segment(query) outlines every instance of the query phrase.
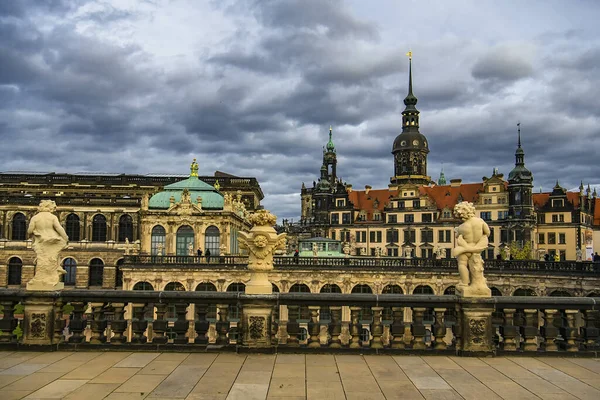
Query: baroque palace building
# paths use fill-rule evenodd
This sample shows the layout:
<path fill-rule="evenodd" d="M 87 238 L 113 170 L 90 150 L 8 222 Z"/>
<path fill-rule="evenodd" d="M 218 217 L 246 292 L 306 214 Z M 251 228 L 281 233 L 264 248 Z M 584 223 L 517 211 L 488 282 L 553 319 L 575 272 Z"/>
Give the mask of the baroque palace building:
<path fill-rule="evenodd" d="M 27 231 L 29 221 L 36 212 L 41 199 L 51 199 L 57 203 L 57 215 L 69 238 L 69 245 L 61 254 L 62 266 L 67 272 L 64 278 L 66 287 L 111 289 L 124 287 L 122 270 L 124 258 L 126 254 L 171 255 L 196 255 L 199 248 L 213 256 L 239 253 L 237 232 L 251 228 L 246 219 L 247 213 L 258 208 L 264 196 L 256 179 L 234 176 L 217 171 L 213 177 L 198 177 L 198 164 L 194 159 L 189 177 L 185 179 L 179 176 L 136 175 L 1 173 L 0 178 L 0 287 L 22 287 L 33 277 L 35 257 Z"/>
<path fill-rule="evenodd" d="M 495 169 L 490 176 L 477 183 L 464 183 L 459 179 L 452 179 L 447 184 L 443 169 L 436 183 L 428 176 L 427 165 L 430 143 L 420 131 L 420 120 L 416 97 L 413 93 L 412 60 L 409 60 L 409 86 L 402 115 L 402 131 L 395 139 L 392 146 L 393 172 L 388 189 L 374 189 L 367 185 L 364 190 L 354 190 L 352 185 L 343 183 L 338 177 L 336 168 L 337 158 L 330 127 L 329 140 L 323 151 L 323 163 L 318 181 L 308 188 L 302 183 L 301 196 L 301 222 L 293 229 L 287 229 L 295 236 L 327 237 L 350 243 L 353 255 L 374 255 L 427 258 L 450 258 L 454 242 L 453 229 L 461 223 L 453 215 L 453 208 L 459 201 L 473 202 L 480 216 L 491 228 L 490 246 L 483 256 L 488 259 L 500 257 L 509 259 L 511 242 L 521 248 L 528 242 L 532 249 L 532 257 L 538 259 L 547 254 L 554 259 L 555 255 L 562 260 L 591 260 L 592 252 L 600 250 L 600 203 L 595 190 L 585 189 L 582 182 L 579 192 L 568 192 L 557 183 L 550 193 L 533 193 L 533 175 L 525 165 L 525 153 L 521 143 L 520 123 L 514 167 L 506 178 Z"/>

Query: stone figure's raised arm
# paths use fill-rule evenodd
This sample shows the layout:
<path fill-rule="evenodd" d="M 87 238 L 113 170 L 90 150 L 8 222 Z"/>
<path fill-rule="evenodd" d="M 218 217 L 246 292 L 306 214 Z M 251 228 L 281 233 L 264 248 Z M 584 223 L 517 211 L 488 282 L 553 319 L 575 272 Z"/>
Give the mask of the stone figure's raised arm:
<path fill-rule="evenodd" d="M 484 235 L 489 237 L 491 233 L 490 229 L 487 223 L 485 222 L 483 222 L 483 231 Z"/>
<path fill-rule="evenodd" d="M 70 240 L 69 239 L 64 229 L 57 218 L 55 218 L 53 222 L 53 227 L 56 231 L 64 240 L 68 242 Z"/>

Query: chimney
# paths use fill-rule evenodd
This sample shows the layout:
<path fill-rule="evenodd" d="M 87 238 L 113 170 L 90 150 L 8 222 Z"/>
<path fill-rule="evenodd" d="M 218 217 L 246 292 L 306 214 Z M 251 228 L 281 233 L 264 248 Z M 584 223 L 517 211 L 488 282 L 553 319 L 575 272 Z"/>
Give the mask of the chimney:
<path fill-rule="evenodd" d="M 450 182 L 450 186 L 453 187 L 460 187 L 462 180 L 463 179 L 451 179 Z"/>
<path fill-rule="evenodd" d="M 351 193 L 352 191 L 352 184 L 348 184 L 347 183 L 346 188 L 347 193 Z"/>
<path fill-rule="evenodd" d="M 373 188 L 369 185 L 365 185 L 365 195 L 368 195 L 370 191 Z"/>

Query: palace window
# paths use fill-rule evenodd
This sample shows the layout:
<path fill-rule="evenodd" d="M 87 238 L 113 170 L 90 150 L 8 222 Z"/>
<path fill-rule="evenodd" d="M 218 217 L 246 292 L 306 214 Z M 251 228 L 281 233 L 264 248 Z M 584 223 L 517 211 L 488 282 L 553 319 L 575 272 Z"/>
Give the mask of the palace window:
<path fill-rule="evenodd" d="M 119 220 L 119 229 L 118 242 L 125 242 L 126 240 L 133 241 L 133 221 L 131 216 L 126 214 L 121 216 Z"/>
<path fill-rule="evenodd" d="M 556 244 L 556 233 L 551 232 L 549 233 L 548 234 L 548 244 Z"/>
<path fill-rule="evenodd" d="M 220 233 L 219 229 L 215 226 L 211 226 L 206 229 L 205 234 L 205 247 L 204 251 L 210 250 L 211 255 L 215 256 L 220 254 Z"/>
<path fill-rule="evenodd" d="M 508 218 L 509 212 L 507 211 L 499 211 L 498 214 L 498 218 L 499 220 L 503 220 Z"/>
<path fill-rule="evenodd" d="M 539 224 L 545 224 L 546 222 L 546 215 L 542 213 L 541 213 L 537 215 L 537 219 Z"/>
<path fill-rule="evenodd" d="M 373 318 L 372 311 L 370 306 L 361 307 L 359 314 L 359 321 L 370 320 Z M 371 287 L 365 284 L 358 284 L 354 286 L 351 292 L 352 294 L 359 293 L 368 294 L 372 294 L 372 290 Z"/>
<path fill-rule="evenodd" d="M 166 233 L 164 227 L 160 226 L 161 225 L 157 225 L 152 228 L 151 235 L 151 255 L 165 255 L 165 249 Z"/>
<path fill-rule="evenodd" d="M 443 211 L 443 218 L 448 219 L 452 218 L 452 215 L 451 211 Z"/>
<path fill-rule="evenodd" d="M 296 319 L 302 320 L 306 320 L 310 319 L 310 313 L 307 305 L 300 305 L 294 315 Z M 289 293 L 310 293 L 310 288 L 305 284 L 294 284 L 289 288 Z M 288 310 L 291 312 L 293 310 Z"/>
<path fill-rule="evenodd" d="M 104 264 L 102 260 L 95 258 L 90 261 L 89 269 L 88 282 L 88 286 L 103 286 L 103 274 Z"/>
<path fill-rule="evenodd" d="M 553 199 L 552 202 L 552 207 L 563 207 L 564 205 L 564 200 L 562 199 Z"/>
<path fill-rule="evenodd" d="M 76 283 L 76 271 L 77 265 L 76 261 L 72 258 L 66 258 L 63 262 L 63 269 L 67 272 L 63 276 L 65 286 L 74 286 Z"/>
<path fill-rule="evenodd" d="M 387 222 L 390 223 L 397 223 L 397 215 L 395 214 L 391 214 L 393 215 L 388 215 L 388 219 Z"/>
<path fill-rule="evenodd" d="M 334 213 L 332 214 L 331 215 L 331 224 L 335 225 L 339 224 L 339 215 L 338 213 Z"/>
<path fill-rule="evenodd" d="M 414 200 L 413 203 L 413 208 L 418 209 L 420 208 L 420 200 Z"/>
<path fill-rule="evenodd" d="M 24 214 L 20 213 L 16 213 L 13 217 L 12 222 L 12 240 L 27 240 L 27 235 L 26 218 Z"/>
<path fill-rule="evenodd" d="M 422 214 L 422 222 L 429 223 L 427 222 L 432 222 L 432 214 L 430 213 L 426 213 Z"/>
<path fill-rule="evenodd" d="M 244 293 L 245 291 L 245 284 L 241 282 L 235 282 L 230 284 L 227 288 L 227 292 L 233 292 Z M 229 308 L 229 318 L 233 320 L 239 320 L 241 314 L 240 310 L 241 311 L 239 307 L 235 305 L 230 305 Z"/>
<path fill-rule="evenodd" d="M 480 212 L 480 218 L 486 221 L 491 221 L 492 219 L 490 210 L 485 212 Z"/>
<path fill-rule="evenodd" d="M 382 232 L 380 231 L 370 231 L 370 242 L 375 243 L 381 243 L 382 241 Z"/>
<path fill-rule="evenodd" d="M 413 223 L 414 221 L 414 214 L 405 214 L 404 217 L 404 222 L 407 223 Z"/>
<path fill-rule="evenodd" d="M 426 243 L 432 243 L 433 241 L 433 231 L 431 230 L 421 230 L 421 242 Z"/>
<path fill-rule="evenodd" d="M 23 264 L 21 259 L 17 257 L 13 257 L 9 260 L 8 267 L 8 278 L 7 285 L 21 285 L 22 281 L 22 264 Z"/>
<path fill-rule="evenodd" d="M 342 293 L 341 289 L 338 285 L 334 284 L 326 284 L 321 288 L 320 293 Z M 328 306 L 324 306 L 320 308 L 319 319 L 321 321 L 330 321 L 331 319 L 331 314 L 330 310 Z"/>
<path fill-rule="evenodd" d="M 545 244 L 545 234 L 543 233 L 539 233 L 538 236 L 538 244 Z"/>
<path fill-rule="evenodd" d="M 508 230 L 504 229 L 500 229 L 500 239 L 501 243 L 508 243 L 509 241 L 508 234 Z"/>
<path fill-rule="evenodd" d="M 343 213 L 342 216 L 342 224 L 350 224 L 351 222 L 351 214 L 349 213 Z"/>
<path fill-rule="evenodd" d="M 69 214 L 66 219 L 66 233 L 70 241 L 80 241 L 80 219 L 78 215 L 74 214 Z"/>
<path fill-rule="evenodd" d="M 373 220 L 376 221 L 381 221 L 381 213 L 379 211 L 375 211 L 377 212 L 374 212 L 373 216 Z"/>
<path fill-rule="evenodd" d="M 107 239 L 107 227 L 106 218 L 103 214 L 98 214 L 93 217 L 92 226 L 92 242 L 105 242 Z"/>
<path fill-rule="evenodd" d="M 404 230 L 404 242 L 407 243 L 415 243 L 416 241 L 416 231 L 413 229 L 408 229 Z"/>
<path fill-rule="evenodd" d="M 566 234 L 564 233 L 559 233 L 559 244 L 566 244 Z"/>
<path fill-rule="evenodd" d="M 124 261 L 124 259 L 120 258 L 116 263 L 115 287 L 115 288 L 119 288 L 122 289 L 123 285 L 123 273 L 122 268 Z"/>
<path fill-rule="evenodd" d="M 336 202 L 336 206 L 339 207 L 344 207 L 345 205 L 345 200 L 343 199 L 338 199 Z"/>
<path fill-rule="evenodd" d="M 366 231 L 356 231 L 356 242 L 359 243 L 365 243 L 367 242 L 366 237 Z"/>
<path fill-rule="evenodd" d="M 495 238 L 495 233 L 494 235 L 495 229 L 496 228 L 490 227 L 490 236 L 489 234 L 488 240 L 490 243 L 494 242 Z"/>
<path fill-rule="evenodd" d="M 557 214 L 553 214 L 552 217 L 552 222 L 554 223 L 558 222 L 558 216 Z"/>
<path fill-rule="evenodd" d="M 441 230 L 439 231 L 438 232 L 438 242 L 443 243 L 450 243 L 451 241 L 451 230 Z"/>
<path fill-rule="evenodd" d="M 387 251 L 387 255 L 390 257 L 398 257 L 398 248 L 388 248 Z"/>
<path fill-rule="evenodd" d="M 399 235 L 398 230 L 394 229 L 390 229 L 386 231 L 386 239 L 387 243 L 398 243 L 399 241 Z"/>
<path fill-rule="evenodd" d="M 180 227 L 177 231 L 176 236 L 176 255 L 180 256 L 191 255 L 189 249 L 190 243 L 192 246 L 192 251 L 194 244 L 194 232 L 191 226 L 185 225 Z"/>

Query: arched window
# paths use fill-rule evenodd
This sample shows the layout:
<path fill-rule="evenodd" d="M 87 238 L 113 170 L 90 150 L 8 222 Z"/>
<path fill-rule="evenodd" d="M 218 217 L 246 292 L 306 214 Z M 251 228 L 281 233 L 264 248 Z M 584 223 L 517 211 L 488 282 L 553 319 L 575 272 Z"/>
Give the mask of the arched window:
<path fill-rule="evenodd" d="M 185 225 L 180 227 L 177 231 L 176 238 L 176 255 L 180 256 L 193 255 L 193 251 L 190 255 L 189 249 L 190 243 L 193 250 L 194 242 L 194 232 L 191 226 Z"/>
<path fill-rule="evenodd" d="M 26 240 L 27 237 L 26 219 L 25 215 L 21 213 L 17 213 L 13 216 L 12 223 L 12 240 Z"/>
<path fill-rule="evenodd" d="M 272 284 L 272 292 L 275 293 L 279 293 L 280 291 L 278 286 L 273 283 Z"/>
<path fill-rule="evenodd" d="M 434 293 L 433 289 L 430 286 L 426 285 L 420 285 L 414 288 L 413 294 L 418 295 L 433 295 Z"/>
<path fill-rule="evenodd" d="M 454 286 L 450 286 L 444 290 L 444 295 L 455 295 L 456 293 L 456 287 Z"/>
<path fill-rule="evenodd" d="M 66 258 L 63 262 L 63 268 L 66 272 L 67 273 L 63 275 L 64 277 L 64 284 L 67 286 L 72 286 L 76 284 L 76 271 L 77 265 L 76 261 L 72 258 Z"/>
<path fill-rule="evenodd" d="M 591 293 L 586 296 L 587 297 L 600 297 L 600 293 L 594 292 Z"/>
<path fill-rule="evenodd" d="M 179 282 L 170 282 L 165 286 L 164 291 L 185 291 L 185 287 Z"/>
<path fill-rule="evenodd" d="M 300 304 L 297 314 L 295 315 L 296 319 L 307 320 L 310 318 L 310 313 L 308 307 L 309 306 L 301 305 Z M 310 288 L 305 284 L 295 284 L 290 287 L 289 293 L 310 293 Z M 291 312 L 292 310 L 287 309 Z"/>
<path fill-rule="evenodd" d="M 234 282 L 229 285 L 226 290 L 228 292 L 245 292 L 245 284 L 241 282 Z M 230 305 L 229 310 L 229 318 L 232 319 L 236 319 L 236 320 L 240 318 L 240 311 L 239 307 L 234 305 Z"/>
<path fill-rule="evenodd" d="M 334 284 L 326 284 L 320 289 L 320 293 L 342 293 L 341 289 L 338 285 Z M 327 306 L 323 306 L 320 308 L 319 319 L 321 321 L 331 321 L 331 312 L 329 307 Z"/>
<path fill-rule="evenodd" d="M 522 288 L 518 288 L 518 289 L 514 291 L 513 296 L 536 296 L 536 294 L 532 289 Z"/>
<path fill-rule="evenodd" d="M 128 238 L 129 242 L 133 242 L 133 221 L 131 216 L 127 214 L 120 216 L 119 222 L 119 226 L 118 241 L 121 242 L 125 242 Z"/>
<path fill-rule="evenodd" d="M 359 315 L 359 321 L 369 321 L 373 319 L 372 311 L 370 306 L 362 306 Z M 353 287 L 351 293 L 356 294 L 372 294 L 372 290 L 371 287 L 365 284 L 358 284 Z"/>
<path fill-rule="evenodd" d="M 74 214 L 69 214 L 66 219 L 66 233 L 70 241 L 80 241 L 80 219 L 78 215 Z"/>
<path fill-rule="evenodd" d="M 120 259 L 116 262 L 115 281 L 115 288 L 122 288 L 123 284 L 123 272 L 121 268 L 122 268 L 124 261 L 124 259 Z"/>
<path fill-rule="evenodd" d="M 151 255 L 165 255 L 166 230 L 161 225 L 157 225 L 152 228 L 151 235 Z"/>
<path fill-rule="evenodd" d="M 491 295 L 494 296 L 502 296 L 502 292 L 497 288 L 495 287 L 491 287 Z"/>
<path fill-rule="evenodd" d="M 89 269 L 89 273 L 88 286 L 103 286 L 103 274 L 104 264 L 102 260 L 95 258 L 90 261 Z"/>
<path fill-rule="evenodd" d="M 92 226 L 92 242 L 105 242 L 107 239 L 107 227 L 106 218 L 103 214 L 98 214 L 93 217 Z"/>
<path fill-rule="evenodd" d="M 21 285 L 22 279 L 21 280 L 22 274 L 22 260 L 17 257 L 13 257 L 9 260 L 8 269 L 8 278 L 7 285 Z"/>
<path fill-rule="evenodd" d="M 372 292 L 372 291 L 371 287 L 365 284 L 359 284 L 355 286 L 354 286 L 351 293 L 362 293 L 371 294 Z"/>
<path fill-rule="evenodd" d="M 154 290 L 153 286 L 149 283 L 144 281 L 140 282 L 138 282 L 133 286 L 133 290 L 141 290 L 152 291 Z"/>
<path fill-rule="evenodd" d="M 195 291 L 206 292 L 216 292 L 217 290 L 216 286 L 212 283 L 208 282 L 203 282 L 198 284 L 195 290 Z M 213 303 L 208 305 L 206 318 L 213 320 L 216 319 L 216 303 Z"/>
<path fill-rule="evenodd" d="M 220 254 L 220 233 L 219 229 L 215 226 L 211 226 L 206 229 L 205 234 L 205 251 L 208 249 L 213 256 Z"/>
<path fill-rule="evenodd" d="M 394 285 L 388 285 L 383 288 L 382 293 L 383 294 L 403 294 L 403 292 L 402 288 L 398 285 Z"/>
<path fill-rule="evenodd" d="M 550 293 L 551 298 L 552 297 L 572 297 L 571 293 L 561 290 L 556 290 Z"/>

